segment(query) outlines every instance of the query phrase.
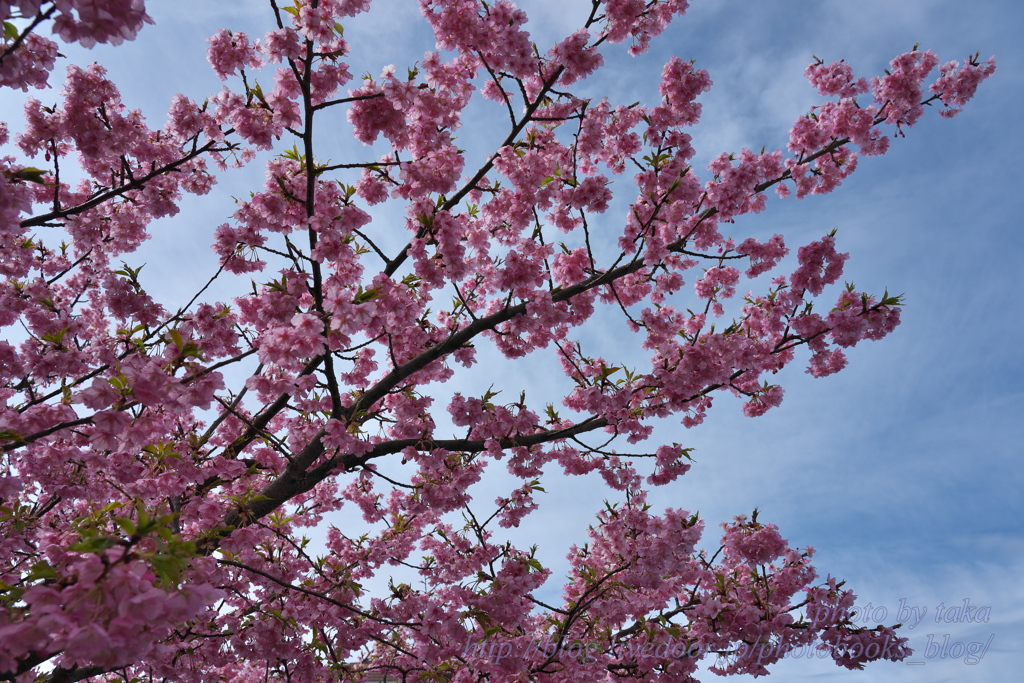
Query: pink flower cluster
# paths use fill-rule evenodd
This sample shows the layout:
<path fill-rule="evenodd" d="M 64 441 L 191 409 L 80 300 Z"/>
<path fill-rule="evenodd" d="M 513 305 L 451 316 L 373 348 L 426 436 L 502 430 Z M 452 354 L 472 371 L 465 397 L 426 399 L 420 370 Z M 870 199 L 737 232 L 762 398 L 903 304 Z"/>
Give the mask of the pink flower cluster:
<path fill-rule="evenodd" d="M 668 25 L 675 15 L 682 15 L 689 7 L 689 0 L 656 0 L 652 3 L 641 0 L 613 0 L 605 3 L 604 9 L 606 20 L 605 36 L 613 43 L 617 43 L 632 39 L 633 43 L 629 50 L 630 54 L 637 55 L 646 52 L 652 39 L 660 34 Z"/>
<path fill-rule="evenodd" d="M 118 667 L 149 657 L 156 660 L 174 651 L 159 643 L 174 627 L 202 612 L 223 594 L 208 584 L 194 583 L 181 590 L 165 590 L 155 585 L 158 579 L 143 562 L 126 561 L 124 556 L 113 550 L 102 554 L 87 553 L 65 557 L 63 552 L 53 548 L 49 562 L 66 564 L 69 580 L 64 584 L 40 583 L 27 589 L 21 596 L 30 618 L 0 625 L 0 671 L 12 671 L 19 659 L 33 653 L 61 651 L 58 663 L 63 666 L 91 665 Z"/>
<path fill-rule="evenodd" d="M 932 51 L 919 52 L 915 51 L 898 56 L 890 64 L 890 73 L 883 77 L 875 77 L 872 81 L 872 93 L 876 101 L 881 102 L 886 122 L 892 124 L 913 125 L 923 113 L 922 101 L 923 97 L 922 81 L 938 65 L 938 59 Z"/>
<path fill-rule="evenodd" d="M 121 44 L 125 40 L 133 40 L 144 23 L 153 23 L 151 18 L 145 13 L 145 0 L 62 0 L 54 4 L 61 10 L 54 20 L 53 30 L 66 42 L 77 42 L 86 47 L 91 47 L 97 43 Z"/>
<path fill-rule="evenodd" d="M 941 116 L 950 118 L 957 115 L 968 101 L 973 98 L 980 83 L 992 75 L 996 69 L 995 58 L 991 57 L 986 63 L 980 65 L 975 58 L 968 59 L 962 66 L 955 60 L 939 66 L 940 76 L 930 88 L 931 92 L 937 94 L 947 108 L 940 112 Z"/>
<path fill-rule="evenodd" d="M 28 34 L 20 46 L 4 55 L 3 61 L 0 61 L 0 87 L 16 88 L 25 91 L 30 87 L 41 89 L 47 87 L 49 74 L 55 64 L 58 53 L 58 44 L 35 34 Z M 0 48 L 5 47 L 0 43 Z"/>
<path fill-rule="evenodd" d="M 221 80 L 226 80 L 229 75 L 233 75 L 246 67 L 258 69 L 263 65 L 258 44 L 250 44 L 247 35 L 241 32 L 237 33 L 223 29 L 209 39 L 208 60 Z"/>
<path fill-rule="evenodd" d="M 14 15 L 14 7 L 22 18 L 41 16 L 48 10 L 53 19 L 52 30 L 66 43 L 77 42 L 86 47 L 91 47 L 98 43 L 120 44 L 126 40 L 133 40 L 144 24 L 154 22 L 146 13 L 144 0 L 56 0 L 49 9 L 39 0 L 6 0 L 0 3 L 0 20 L 17 31 L 15 24 L 6 21 Z M 19 45 L 13 50 L 14 40 L 7 34 L 0 43 L 0 87 L 10 87 L 25 90 L 29 87 L 42 88 L 47 86 L 49 72 L 53 69 L 58 52 L 57 44 L 27 29 L 24 33 L 18 35 Z"/>

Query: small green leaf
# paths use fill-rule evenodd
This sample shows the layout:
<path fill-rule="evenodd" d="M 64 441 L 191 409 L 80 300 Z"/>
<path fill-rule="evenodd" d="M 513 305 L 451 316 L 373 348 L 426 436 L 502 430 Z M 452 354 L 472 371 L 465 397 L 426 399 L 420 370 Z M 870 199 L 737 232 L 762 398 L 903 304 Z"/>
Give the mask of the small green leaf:
<path fill-rule="evenodd" d="M 168 335 L 173 342 L 178 348 L 180 350 L 184 348 L 184 341 L 182 335 L 176 328 L 169 331 Z"/>
<path fill-rule="evenodd" d="M 113 519 L 116 524 L 127 534 L 131 536 L 136 534 L 137 528 L 134 522 L 127 518 L 119 517 L 114 516 Z"/>
<path fill-rule="evenodd" d="M 493 391 L 493 383 L 482 398 L 482 401 L 485 407 L 489 407 L 493 408 L 493 404 L 491 403 L 491 399 L 492 399 L 501 393 L 501 391 Z"/>
<path fill-rule="evenodd" d="M 17 28 L 13 23 L 6 21 L 3 22 L 4 36 L 6 40 L 12 41 L 17 39 L 19 35 L 19 32 Z"/>
<path fill-rule="evenodd" d="M 122 262 L 123 269 L 114 271 L 115 274 L 121 275 L 127 278 L 138 288 L 138 276 L 139 274 L 146 264 L 144 264 L 135 269 L 133 269 L 124 262 Z"/>
<path fill-rule="evenodd" d="M 12 430 L 0 430 L 0 440 L 5 441 L 17 442 L 21 442 L 23 438 L 20 434 Z"/>
<path fill-rule="evenodd" d="M 28 576 L 28 581 L 47 580 L 55 580 L 59 578 L 58 574 L 46 561 L 39 561 L 33 565 Z"/>
<path fill-rule="evenodd" d="M 884 306 L 903 306 L 903 294 L 899 295 L 891 296 L 886 289 L 880 303 Z"/>
<path fill-rule="evenodd" d="M 76 552 L 89 553 L 100 553 L 116 545 L 117 541 L 109 537 L 95 537 L 82 540 L 69 546 L 69 550 Z"/>
<path fill-rule="evenodd" d="M 120 508 L 126 504 L 123 502 L 111 502 L 106 505 L 100 510 L 100 514 L 105 514 Z"/>
<path fill-rule="evenodd" d="M 45 171 L 44 170 L 32 167 L 25 167 L 14 172 L 11 177 L 15 180 L 21 180 L 41 184 L 45 184 L 44 175 Z"/>
<path fill-rule="evenodd" d="M 353 301 L 356 304 L 362 304 L 377 298 L 381 293 L 380 288 L 374 287 L 364 291 L 360 285 Z"/>
<path fill-rule="evenodd" d="M 304 155 L 300 154 L 296 145 L 292 145 L 294 146 L 290 149 L 286 150 L 277 156 L 290 159 L 296 161 L 304 161 Z"/>
<path fill-rule="evenodd" d="M 49 334 L 42 335 L 41 338 L 44 341 L 50 342 L 57 346 L 61 345 L 64 338 L 68 332 L 70 328 L 64 328 L 60 330 Z"/>
<path fill-rule="evenodd" d="M 183 558 L 175 557 L 167 555 L 156 555 L 150 559 L 151 565 L 164 585 L 177 583 L 181 573 L 187 564 L 187 561 Z"/>

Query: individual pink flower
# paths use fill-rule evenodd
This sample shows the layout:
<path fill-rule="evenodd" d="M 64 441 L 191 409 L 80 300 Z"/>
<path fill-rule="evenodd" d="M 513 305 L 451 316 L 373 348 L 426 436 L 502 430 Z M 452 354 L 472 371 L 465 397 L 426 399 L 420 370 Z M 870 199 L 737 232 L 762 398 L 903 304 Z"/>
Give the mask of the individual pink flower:
<path fill-rule="evenodd" d="M 805 76 L 821 95 L 849 98 L 868 92 L 870 86 L 865 78 L 855 79 L 852 68 L 843 61 L 826 64 L 818 62 L 807 67 L 805 71 Z"/>
<path fill-rule="evenodd" d="M 569 85 L 588 76 L 603 65 L 603 57 L 595 47 L 589 47 L 590 33 L 584 29 L 580 29 L 555 46 L 549 51 L 548 55 L 554 65 L 564 69 L 558 81 L 560 85 L 565 86 Z"/>

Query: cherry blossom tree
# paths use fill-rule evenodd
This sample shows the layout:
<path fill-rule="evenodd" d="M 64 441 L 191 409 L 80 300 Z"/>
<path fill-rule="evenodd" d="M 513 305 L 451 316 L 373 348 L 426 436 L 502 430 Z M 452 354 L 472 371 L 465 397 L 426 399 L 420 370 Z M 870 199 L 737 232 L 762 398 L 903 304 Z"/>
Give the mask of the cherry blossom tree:
<path fill-rule="evenodd" d="M 764 241 L 729 233 L 735 218 L 766 209 L 768 192 L 799 198 L 831 192 L 868 156 L 881 155 L 932 106 L 952 118 L 994 70 L 994 61 L 947 62 L 919 49 L 896 57 L 884 75 L 867 80 L 843 62 L 810 64 L 805 74 L 823 100 L 792 126 L 787 150 L 723 152 L 705 170 L 694 168 L 690 133 L 712 80 L 691 61 L 669 60 L 652 106 L 573 96 L 572 89 L 603 66 L 602 49 L 640 54 L 688 4 L 686 0 L 595 0 L 581 28 L 548 49 L 532 43 L 523 12 L 507 0 L 419 0 L 437 43 L 412 69 L 354 77 L 342 22 L 371 8 L 369 0 L 269 0 L 262 37 L 224 29 L 209 39 L 209 61 L 226 86 L 201 103 L 176 95 L 159 130 L 126 106 L 101 65 L 70 65 L 56 107 L 29 98 L 19 135 L 0 123 L 0 271 L 0 381 L 0 680 L 364 681 L 690 680 L 703 660 L 716 674 L 762 673 L 795 648 L 817 646 L 848 669 L 910 653 L 894 628 L 852 623 L 853 592 L 811 567 L 812 549 L 796 549 L 755 513 L 726 524 L 717 553 L 700 549 L 704 522 L 686 510 L 651 510 L 646 493 L 687 473 L 691 451 L 680 444 L 644 445 L 657 418 L 696 427 L 722 391 L 741 397 L 745 415 L 760 416 L 784 398 L 772 376 L 795 360 L 818 378 L 845 368 L 844 348 L 888 335 L 899 323 L 900 297 L 846 287 L 822 303 L 847 261 L 834 232 L 798 249 L 792 273 L 781 268 L 789 250 L 781 234 Z M 259 158 L 267 177 L 210 236 L 220 267 L 185 306 L 170 311 L 148 293 L 128 260 L 155 220 L 176 215 L 186 194 L 207 194 L 218 178 Z M 48 86 L 60 57 L 58 43 L 121 43 L 150 23 L 142 0 L 4 0 L 0 85 L 23 90 Z M 535 553 L 501 539 L 539 506 L 543 475 L 553 471 L 603 478 L 610 500 L 597 514 L 586 544 L 569 548 L 571 575 L 554 605 L 538 596 L 550 574 Z M 440 386 L 464 373 L 488 373 L 477 354 L 485 346 L 513 359 L 553 353 L 573 388 L 562 397 L 518 396 L 515 378 L 495 378 L 495 390 L 472 397 Z M 600 309 L 610 309 L 650 359 L 638 368 L 592 354 L 576 333 Z M 458 149 L 455 133 L 476 94 L 486 100 L 504 139 L 482 159 Z M 332 162 L 322 154 L 326 131 L 342 129 L 383 154 Z M 472 499 L 471 488 L 501 466 L 520 481 L 496 501 Z M 211 283 L 234 275 L 252 278 L 251 290 L 225 302 L 208 298 Z M 388 202 L 405 212 L 397 225 L 371 220 L 369 207 Z M 614 211 L 612 190 L 632 181 L 627 212 Z M 302 534 L 326 527 L 322 552 Z M 613 449 L 622 440 L 645 452 L 626 456 Z M 742 281 L 757 289 L 736 300 Z"/>

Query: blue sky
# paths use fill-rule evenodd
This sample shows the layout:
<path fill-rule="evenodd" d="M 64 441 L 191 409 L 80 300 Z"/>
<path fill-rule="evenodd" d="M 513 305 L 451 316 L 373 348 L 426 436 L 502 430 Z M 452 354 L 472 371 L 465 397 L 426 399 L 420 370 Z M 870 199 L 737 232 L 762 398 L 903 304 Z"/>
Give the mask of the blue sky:
<path fill-rule="evenodd" d="M 829 61 L 846 58 L 861 76 L 879 74 L 892 57 L 918 43 L 944 60 L 996 54 L 999 69 L 960 116 L 948 122 L 932 111 L 882 158 L 863 159 L 859 171 L 829 196 L 770 202 L 766 213 L 736 222 L 737 238 L 783 233 L 794 247 L 838 227 L 839 247 L 852 254 L 844 277 L 869 291 L 903 292 L 907 303 L 900 328 L 881 342 L 867 342 L 850 353 L 850 367 L 833 377 L 814 380 L 795 362 L 781 378 L 787 396 L 782 406 L 757 419 L 743 418 L 735 401 L 719 399 L 704 426 L 687 431 L 672 420 L 658 425 L 653 440 L 695 446 L 697 463 L 684 479 L 652 494 L 653 504 L 701 511 L 713 543 L 717 524 L 756 507 L 797 546 L 815 545 L 819 572 L 844 577 L 865 603 L 887 610 L 883 622 L 894 623 L 899 605 L 928 608 L 922 623 L 904 631 L 917 651 L 915 665 L 880 663 L 858 673 L 825 662 L 786 660 L 774 669 L 779 680 L 903 683 L 978 680 L 1001 683 L 1019 680 L 1024 623 L 1024 563 L 1022 443 L 1024 439 L 1024 371 L 1019 350 L 1024 333 L 1020 278 L 1024 247 L 1021 227 L 1024 83 L 1024 6 L 1010 0 L 858 0 L 854 2 L 695 0 L 692 9 L 636 60 L 615 45 L 604 51 L 609 69 L 581 92 L 618 101 L 653 103 L 661 65 L 673 54 L 696 61 L 715 81 L 694 136 L 699 168 L 717 153 L 784 146 L 789 126 L 818 99 L 801 74 L 814 55 Z M 262 34 L 267 13 L 262 2 L 201 2 L 149 3 L 156 23 L 123 48 L 66 51 L 107 64 L 130 107 L 139 107 L 159 126 L 170 95 L 180 91 L 200 100 L 221 86 L 205 62 L 205 39 L 221 26 Z M 200 273 L 210 273 L 212 229 L 234 211 L 230 195 L 243 196 L 262 182 L 262 168 L 257 165 L 221 179 L 212 196 L 193 201 L 172 221 L 163 221 L 136 258 L 168 305 L 178 306 Z M 566 570 L 565 550 L 583 537 L 605 494 L 595 480 L 553 478 L 540 509 L 512 535 L 525 545 L 540 543 L 543 561 L 559 576 Z M 412 0 L 377 0 L 380 11 L 346 24 L 356 75 L 394 62 L 400 73 L 433 45 Z M 539 403 L 558 399 L 567 385 L 553 376 L 551 358 L 516 364 L 489 358 L 487 376 L 465 375 L 441 392 L 481 393 L 500 377 L 508 396 L 525 389 Z M 542 51 L 580 23 L 589 2 L 522 2 L 534 18 L 529 26 Z M 593 324 L 580 332 L 594 351 L 641 365 L 630 340 L 608 325 Z M 929 637 L 940 644 L 947 633 L 951 644 L 991 641 L 984 659 L 974 667 L 952 657 L 926 656 Z M 988 622 L 935 623 L 936 605 L 963 605 L 992 607 Z M 465 125 L 467 147 L 486 146 L 492 109 L 481 108 Z M 340 128 L 330 156 L 369 155 Z M 16 97 L 4 97 L 0 110 L 15 129 Z M 602 218 L 613 235 L 622 214 L 611 211 Z M 501 490 L 493 481 L 480 494 L 485 501 Z M 374 215 L 385 221 L 397 209 L 383 208 Z M 629 197 L 628 176 L 616 184 Z"/>

